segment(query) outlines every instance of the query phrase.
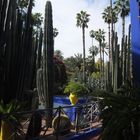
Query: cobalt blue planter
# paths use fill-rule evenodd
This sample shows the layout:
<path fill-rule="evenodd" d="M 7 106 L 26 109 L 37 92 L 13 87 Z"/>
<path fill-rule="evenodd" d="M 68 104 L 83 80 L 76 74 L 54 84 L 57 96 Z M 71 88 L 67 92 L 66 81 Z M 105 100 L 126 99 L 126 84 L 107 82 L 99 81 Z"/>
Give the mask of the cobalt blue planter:
<path fill-rule="evenodd" d="M 76 135 L 74 135 L 68 138 L 63 139 L 66 140 L 88 140 L 100 134 L 101 134 L 102 128 L 94 128 L 89 130 L 82 132 L 84 133 L 80 133 Z"/>

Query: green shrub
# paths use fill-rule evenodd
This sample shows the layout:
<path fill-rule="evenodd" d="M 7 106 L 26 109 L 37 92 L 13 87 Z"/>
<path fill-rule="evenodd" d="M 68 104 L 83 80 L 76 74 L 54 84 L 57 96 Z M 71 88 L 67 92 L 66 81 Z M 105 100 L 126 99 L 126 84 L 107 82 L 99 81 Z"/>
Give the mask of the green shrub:
<path fill-rule="evenodd" d="M 101 96 L 104 98 L 101 105 L 100 106 L 102 111 L 101 114 L 100 118 L 102 121 L 102 128 L 101 139 L 104 140 L 138 140 L 139 136 L 140 128 L 139 126 L 140 122 L 139 115 L 140 117 L 140 99 L 133 97 L 127 97 L 123 95 L 111 94 L 104 94 L 104 96 Z"/>
<path fill-rule="evenodd" d="M 76 96 L 80 96 L 83 95 L 87 93 L 87 89 L 84 85 L 79 82 L 69 82 L 67 86 L 65 87 L 64 92 L 64 93 L 68 94 L 72 93 L 78 95 Z"/>

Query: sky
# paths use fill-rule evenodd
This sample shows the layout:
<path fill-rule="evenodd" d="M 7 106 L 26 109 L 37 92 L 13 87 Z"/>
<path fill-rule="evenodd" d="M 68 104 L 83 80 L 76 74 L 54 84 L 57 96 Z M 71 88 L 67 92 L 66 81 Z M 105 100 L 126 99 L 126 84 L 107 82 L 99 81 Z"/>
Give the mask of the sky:
<path fill-rule="evenodd" d="M 63 54 L 64 58 L 66 58 L 74 55 L 80 53 L 82 54 L 83 50 L 82 43 L 82 29 L 76 26 L 76 14 L 80 12 L 81 10 L 86 11 L 89 15 L 90 13 L 90 20 L 88 24 L 88 28 L 86 28 L 85 34 L 86 52 L 86 56 L 89 55 L 89 47 L 91 47 L 91 39 L 89 35 L 90 30 L 97 30 L 100 28 L 105 30 L 106 34 L 106 40 L 108 35 L 108 31 L 107 24 L 105 24 L 103 19 L 102 18 L 102 13 L 104 10 L 109 4 L 109 0 L 50 0 L 52 4 L 53 14 L 53 27 L 58 29 L 59 34 L 58 35 L 55 39 L 55 43 L 54 48 L 56 50 L 61 50 Z M 45 5 L 47 0 L 35 0 L 35 6 L 33 10 L 33 12 L 37 12 L 42 13 L 43 18 L 44 17 Z M 118 23 L 116 26 L 116 31 L 117 29 L 120 37 L 121 35 L 121 29 L 120 27 L 121 21 L 120 19 Z M 128 17 L 126 23 L 126 28 L 128 28 L 129 22 L 130 24 Z M 97 45 L 97 41 L 94 41 L 94 44 Z"/>

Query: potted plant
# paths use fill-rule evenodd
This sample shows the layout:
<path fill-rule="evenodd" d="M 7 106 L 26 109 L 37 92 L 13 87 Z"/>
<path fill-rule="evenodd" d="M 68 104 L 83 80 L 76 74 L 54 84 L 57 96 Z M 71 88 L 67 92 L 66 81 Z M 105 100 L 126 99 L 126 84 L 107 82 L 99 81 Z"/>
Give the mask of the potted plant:
<path fill-rule="evenodd" d="M 78 97 L 84 95 L 86 92 L 87 94 L 87 89 L 84 85 L 79 82 L 71 82 L 73 81 L 69 82 L 67 86 L 65 87 L 64 92 L 64 93 L 68 93 L 69 94 L 69 98 L 72 105 L 75 105 L 78 101 Z"/>
<path fill-rule="evenodd" d="M 19 120 L 19 116 L 14 113 L 18 111 L 19 111 L 20 107 L 19 103 L 18 105 L 17 102 L 13 101 L 9 102 L 11 103 L 5 104 L 4 103 L 1 99 L 0 104 L 0 140 L 14 140 L 14 135 L 17 131 L 21 125 Z"/>

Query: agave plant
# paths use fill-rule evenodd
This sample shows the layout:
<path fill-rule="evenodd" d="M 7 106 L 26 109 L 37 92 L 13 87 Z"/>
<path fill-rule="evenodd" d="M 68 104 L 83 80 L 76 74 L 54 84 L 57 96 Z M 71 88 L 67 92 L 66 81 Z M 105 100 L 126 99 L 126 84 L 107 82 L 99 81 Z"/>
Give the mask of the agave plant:
<path fill-rule="evenodd" d="M 16 133 L 20 131 L 21 125 L 19 118 L 20 118 L 15 112 L 19 111 L 21 108 L 21 107 L 17 102 L 13 101 L 9 102 L 11 103 L 5 104 L 1 99 L 0 104 L 0 122 L 1 120 L 0 129 L 0 140 L 5 140 L 10 139 L 8 140 L 13 140 Z"/>
<path fill-rule="evenodd" d="M 100 116 L 103 123 L 103 127 L 101 136 L 103 140 L 138 140 L 138 139 L 140 136 L 139 131 L 140 133 L 140 117 L 139 119 L 140 113 L 140 98 L 128 97 L 123 95 L 109 94 L 105 94 L 103 95 L 104 99 L 101 105 L 102 111 Z"/>

